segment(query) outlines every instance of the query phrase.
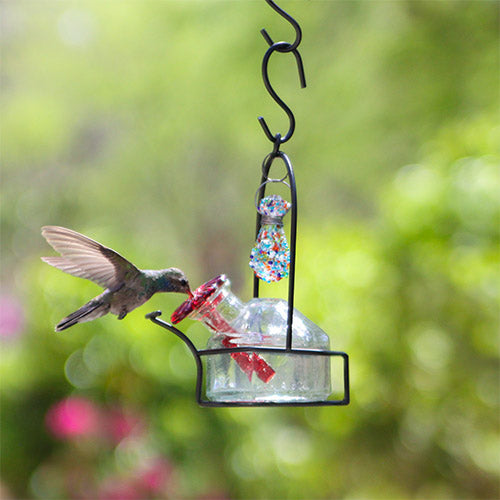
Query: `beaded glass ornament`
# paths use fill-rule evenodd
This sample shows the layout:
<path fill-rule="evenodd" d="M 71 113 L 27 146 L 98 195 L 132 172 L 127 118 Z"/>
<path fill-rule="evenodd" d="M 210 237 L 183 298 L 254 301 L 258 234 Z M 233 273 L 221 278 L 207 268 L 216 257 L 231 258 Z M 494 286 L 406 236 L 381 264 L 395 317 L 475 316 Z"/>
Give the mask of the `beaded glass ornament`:
<path fill-rule="evenodd" d="M 291 208 L 291 203 L 285 200 L 280 195 L 271 195 L 262 199 L 258 207 L 258 211 L 261 215 L 260 229 L 257 238 L 256 243 L 251 252 L 249 264 L 258 278 L 269 283 L 278 281 L 288 276 L 289 272 L 290 258 L 290 253 L 283 227 L 283 223 L 282 219 Z"/>

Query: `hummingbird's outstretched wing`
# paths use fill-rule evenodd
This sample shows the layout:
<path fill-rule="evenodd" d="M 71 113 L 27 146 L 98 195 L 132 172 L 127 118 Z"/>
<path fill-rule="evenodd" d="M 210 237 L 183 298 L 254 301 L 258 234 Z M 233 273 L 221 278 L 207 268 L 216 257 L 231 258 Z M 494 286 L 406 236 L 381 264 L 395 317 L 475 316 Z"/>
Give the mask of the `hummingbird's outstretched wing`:
<path fill-rule="evenodd" d="M 60 253 L 62 257 L 42 257 L 43 261 L 71 275 L 91 280 L 104 288 L 115 289 L 121 286 L 123 282 L 135 276 L 141 272 L 133 264 L 113 250 L 75 231 L 60 226 L 44 226 L 41 233 L 47 241 L 56 251 Z"/>

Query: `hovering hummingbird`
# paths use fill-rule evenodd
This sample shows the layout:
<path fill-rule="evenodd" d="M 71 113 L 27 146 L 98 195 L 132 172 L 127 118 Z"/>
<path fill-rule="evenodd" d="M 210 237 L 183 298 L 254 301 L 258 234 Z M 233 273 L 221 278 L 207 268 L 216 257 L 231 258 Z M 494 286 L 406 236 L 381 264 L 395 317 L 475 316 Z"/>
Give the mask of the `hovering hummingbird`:
<path fill-rule="evenodd" d="M 159 270 L 141 270 L 137 268 L 130 262 L 113 250 L 75 231 L 60 226 L 44 226 L 41 233 L 47 241 L 56 251 L 60 253 L 62 257 L 42 257 L 43 261 L 71 275 L 91 280 L 105 289 L 105 291 L 59 322 L 54 329 L 58 332 L 78 323 L 89 321 L 100 317 L 110 312 L 118 316 L 119 320 L 123 319 L 129 312 L 146 302 L 157 292 L 166 292 L 191 293 L 187 278 L 181 270 L 174 268 Z"/>

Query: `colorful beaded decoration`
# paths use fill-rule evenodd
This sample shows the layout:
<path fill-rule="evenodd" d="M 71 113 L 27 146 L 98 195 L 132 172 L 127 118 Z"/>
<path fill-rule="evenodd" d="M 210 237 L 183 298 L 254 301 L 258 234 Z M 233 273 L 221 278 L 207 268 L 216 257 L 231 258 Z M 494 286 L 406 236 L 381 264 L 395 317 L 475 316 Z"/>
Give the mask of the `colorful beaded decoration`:
<path fill-rule="evenodd" d="M 262 199 L 257 210 L 261 215 L 261 225 L 255 245 L 251 252 L 249 264 L 258 278 L 269 283 L 288 277 L 290 261 L 290 253 L 283 227 L 282 217 L 291 209 L 291 203 L 285 200 L 280 195 L 272 195 Z"/>

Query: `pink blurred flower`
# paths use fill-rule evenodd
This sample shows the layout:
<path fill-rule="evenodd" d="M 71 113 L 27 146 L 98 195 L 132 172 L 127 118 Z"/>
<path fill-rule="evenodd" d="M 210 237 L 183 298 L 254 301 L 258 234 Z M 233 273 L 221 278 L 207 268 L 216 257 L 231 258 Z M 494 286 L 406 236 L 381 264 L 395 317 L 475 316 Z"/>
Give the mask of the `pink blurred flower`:
<path fill-rule="evenodd" d="M 173 468 L 169 462 L 163 458 L 157 457 L 149 463 L 138 472 L 138 481 L 141 487 L 146 491 L 152 493 L 160 493 L 165 491 L 170 482 L 172 476 Z"/>
<path fill-rule="evenodd" d="M 133 481 L 122 478 L 108 478 L 102 485 L 98 496 L 99 500 L 143 500 L 143 495 L 137 488 Z"/>
<path fill-rule="evenodd" d="M 101 417 L 98 409 L 90 400 L 80 397 L 69 397 L 52 406 L 47 412 L 45 421 L 47 429 L 56 437 L 63 439 L 95 435 L 99 432 L 100 423 Z"/>
<path fill-rule="evenodd" d="M 25 321 L 24 310 L 21 302 L 14 297 L 9 295 L 0 295 L 0 339 L 7 340 L 18 338 L 22 333 Z"/>
<path fill-rule="evenodd" d="M 118 444 L 123 439 L 132 435 L 140 435 L 144 430 L 145 424 L 142 418 L 137 414 L 129 410 L 125 410 L 120 408 L 111 408 L 106 416 L 105 423 L 105 429 L 108 436 L 110 437 L 114 444 Z"/>

